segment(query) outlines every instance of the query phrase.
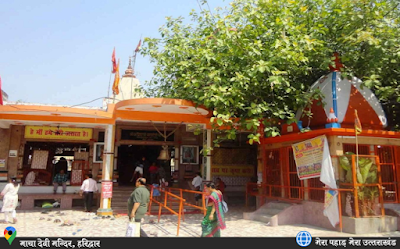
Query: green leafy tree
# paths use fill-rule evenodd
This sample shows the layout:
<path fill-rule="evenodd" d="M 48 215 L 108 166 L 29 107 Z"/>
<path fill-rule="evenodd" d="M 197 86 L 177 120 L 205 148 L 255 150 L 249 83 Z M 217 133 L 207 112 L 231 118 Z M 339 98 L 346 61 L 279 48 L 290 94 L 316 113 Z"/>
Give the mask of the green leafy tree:
<path fill-rule="evenodd" d="M 226 126 L 233 128 L 224 131 L 224 138 L 235 139 L 238 128 L 250 131 L 249 139 L 250 143 L 259 142 L 261 135 L 258 129 L 263 121 L 266 136 L 279 136 L 279 125 L 273 120 L 283 120 L 290 123 L 295 121 L 295 113 L 299 108 L 309 105 L 315 99 L 322 100 L 319 92 L 310 92 L 308 87 L 321 76 L 328 73 L 334 51 L 338 52 L 345 67 L 342 70 L 345 76 L 357 76 L 379 96 L 383 103 L 392 127 L 399 118 L 398 110 L 400 91 L 398 84 L 400 59 L 399 2 L 388 0 L 367 1 L 353 0 L 235 0 L 225 8 L 219 8 L 213 11 L 203 7 L 199 13 L 194 10 L 190 13 L 191 21 L 186 23 L 182 17 L 168 17 L 165 25 L 159 29 L 161 38 L 145 38 L 141 54 L 149 57 L 154 64 L 154 78 L 148 83 L 147 96 L 160 97 L 181 98 L 191 100 L 212 110 L 215 127 Z M 202 0 L 202 7 L 206 6 L 207 2 Z"/>

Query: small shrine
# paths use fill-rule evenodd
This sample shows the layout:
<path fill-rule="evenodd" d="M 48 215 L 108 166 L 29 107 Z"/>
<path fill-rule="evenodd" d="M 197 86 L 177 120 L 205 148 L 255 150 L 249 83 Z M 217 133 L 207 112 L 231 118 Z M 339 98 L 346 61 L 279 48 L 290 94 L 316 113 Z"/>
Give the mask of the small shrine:
<path fill-rule="evenodd" d="M 340 62 L 338 54 L 335 54 L 335 66 L 330 66 L 331 72 L 320 78 L 312 85 L 310 89 L 319 89 L 323 96 L 322 104 L 315 100 L 309 108 L 298 110 L 297 117 L 298 123 L 286 124 L 281 121 L 281 136 L 263 138 L 259 147 L 258 183 L 248 184 L 248 195 L 258 196 L 258 206 L 265 205 L 274 209 L 277 205 L 270 204 L 275 201 L 298 204 L 287 208 L 287 212 L 280 212 L 277 219 L 270 218 L 274 225 L 302 223 L 357 234 L 391 231 L 400 229 L 399 213 L 391 212 L 400 206 L 400 133 L 386 130 L 387 124 L 386 116 L 380 102 L 371 90 L 366 87 L 361 87 L 362 81 L 355 77 L 350 79 L 344 78 L 340 71 L 343 66 Z M 312 111 L 312 117 L 303 116 L 305 111 Z"/>
<path fill-rule="evenodd" d="M 301 121 L 303 127 L 308 127 L 312 129 L 331 128 L 354 128 L 354 113 L 356 109 L 359 117 L 364 129 L 379 130 L 383 130 L 387 125 L 387 118 L 379 101 L 371 90 L 366 87 L 361 87 L 362 81 L 355 77 L 351 79 L 344 78 L 339 69 L 344 66 L 339 62 L 338 54 L 335 54 L 336 66 L 331 68 L 331 72 L 327 75 L 320 77 L 311 87 L 312 90 L 318 89 L 324 97 L 323 101 L 324 105 L 315 100 L 310 108 L 306 110 L 313 112 L 313 118 L 309 118 L 304 115 L 304 108 L 298 111 L 296 118 Z"/>

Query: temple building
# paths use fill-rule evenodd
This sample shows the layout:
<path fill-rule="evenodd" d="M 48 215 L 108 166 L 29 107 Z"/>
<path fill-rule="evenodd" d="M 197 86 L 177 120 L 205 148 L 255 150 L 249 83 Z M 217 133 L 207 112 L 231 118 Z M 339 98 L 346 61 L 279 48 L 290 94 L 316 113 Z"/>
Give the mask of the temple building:
<path fill-rule="evenodd" d="M 257 174 L 256 146 L 251 146 L 246 143 L 246 135 L 242 135 L 235 141 L 225 143 L 207 155 L 202 154 L 203 147 L 212 145 L 213 135 L 210 124 L 211 111 L 190 101 L 179 99 L 153 98 L 144 98 L 140 90 L 140 82 L 136 77 L 130 60 L 127 68 L 119 83 L 119 93 L 114 97 L 103 100 L 103 107 L 62 107 L 64 106 L 6 102 L 0 109 L 0 189 L 4 186 L 8 177 L 16 176 L 22 184 L 20 195 L 22 209 L 29 209 L 39 205 L 41 200 L 61 198 L 61 208 L 72 208 L 78 204 L 79 195 L 73 195 L 78 191 L 86 173 L 92 173 L 103 194 L 98 196 L 99 214 L 107 215 L 117 211 L 126 212 L 126 199 L 135 184 L 132 180 L 137 161 L 145 158 L 147 165 L 155 162 L 167 172 L 167 180 L 172 186 L 187 189 L 191 189 L 191 183 L 197 172 L 201 172 L 204 181 L 214 180 L 218 177 L 222 178 L 232 192 L 238 192 L 243 200 L 246 184 Z M 56 173 L 56 168 L 61 158 L 67 159 L 69 178 L 66 195 L 53 195 L 52 180 Z M 35 176 L 33 182 L 30 176 L 27 181 L 27 175 Z M 200 128 L 200 135 L 194 132 Z"/>
<path fill-rule="evenodd" d="M 243 203 L 250 199 L 256 202 L 257 211 L 244 213 L 245 218 L 267 222 L 272 225 L 307 224 L 356 234 L 398 230 L 400 226 L 400 183 L 400 133 L 386 130 L 387 120 L 381 104 L 371 90 L 361 86 L 362 82 L 356 78 L 346 79 L 340 72 L 341 65 L 337 56 L 336 64 L 327 75 L 323 76 L 312 85 L 311 89 L 319 89 L 323 96 L 323 104 L 314 101 L 310 106 L 297 111 L 298 122 L 290 124 L 280 120 L 275 122 L 282 134 L 277 137 L 263 137 L 259 145 L 248 145 L 246 132 L 239 133 L 236 140 L 224 142 L 210 152 L 203 154 L 203 148 L 212 147 L 215 136 L 210 121 L 213 111 L 184 99 L 146 98 L 142 95 L 140 82 L 135 75 L 131 60 L 119 84 L 119 94 L 103 100 L 103 107 L 67 107 L 51 105 L 5 102 L 0 108 L 0 188 L 4 187 L 8 177 L 16 176 L 21 183 L 20 196 L 22 209 L 32 209 L 43 199 L 61 199 L 61 207 L 66 209 L 75 207 L 80 197 L 76 194 L 86 173 L 92 173 L 101 190 L 101 195 L 97 197 L 99 215 L 109 215 L 116 212 L 126 212 L 126 199 L 135 184 L 133 180 L 135 169 L 138 163 L 145 165 L 144 176 L 148 178 L 147 167 L 153 162 L 165 170 L 169 184 L 175 188 L 192 189 L 191 183 L 197 172 L 201 173 L 204 182 L 211 181 L 221 178 L 227 186 L 226 195 L 232 205 L 235 200 Z M 66 195 L 53 195 L 52 180 L 61 157 L 67 159 L 69 179 Z M 313 112 L 312 118 L 302 115 L 307 111 Z"/>

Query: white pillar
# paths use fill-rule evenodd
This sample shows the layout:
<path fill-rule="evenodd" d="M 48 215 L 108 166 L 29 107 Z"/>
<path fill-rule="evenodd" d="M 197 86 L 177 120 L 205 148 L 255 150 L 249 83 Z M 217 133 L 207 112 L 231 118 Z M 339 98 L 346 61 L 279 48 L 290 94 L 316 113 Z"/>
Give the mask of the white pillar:
<path fill-rule="evenodd" d="M 107 125 L 107 127 L 105 130 L 105 143 L 103 155 L 102 179 L 102 182 L 112 182 L 114 158 L 115 130 L 115 126 L 113 125 Z M 101 198 L 100 207 L 97 211 L 99 215 L 112 215 L 113 213 L 112 209 L 111 208 L 111 198 Z"/>
<path fill-rule="evenodd" d="M 174 170 L 177 171 L 179 170 L 179 165 L 180 161 L 179 160 L 180 158 L 179 145 L 175 145 L 174 163 Z"/>

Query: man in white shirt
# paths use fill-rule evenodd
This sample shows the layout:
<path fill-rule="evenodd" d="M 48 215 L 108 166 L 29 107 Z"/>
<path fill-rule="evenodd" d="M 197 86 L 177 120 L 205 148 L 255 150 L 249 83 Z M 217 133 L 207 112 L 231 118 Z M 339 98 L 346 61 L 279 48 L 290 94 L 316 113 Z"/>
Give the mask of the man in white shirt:
<path fill-rule="evenodd" d="M 82 197 L 82 193 L 84 194 L 84 198 L 85 212 L 91 212 L 93 197 L 93 193 L 96 192 L 97 194 L 98 190 L 97 183 L 96 181 L 92 179 L 92 174 L 87 174 L 85 175 L 86 179 L 83 182 L 80 190 L 80 194 Z"/>
<path fill-rule="evenodd" d="M 197 172 L 196 175 L 192 181 L 192 185 L 193 185 L 195 191 L 202 191 L 202 185 L 203 179 L 202 181 L 201 173 L 199 172 Z M 202 195 L 200 194 L 195 194 L 196 205 L 197 203 L 198 205 L 198 201 L 202 198 Z"/>
<path fill-rule="evenodd" d="M 130 181 L 131 182 L 135 181 L 135 183 L 137 179 L 142 177 L 143 175 L 143 166 L 144 168 L 143 164 L 137 164 L 136 168 L 135 168 L 134 172 Z"/>

